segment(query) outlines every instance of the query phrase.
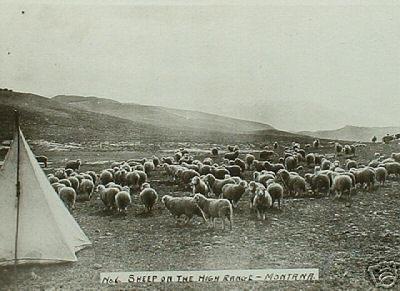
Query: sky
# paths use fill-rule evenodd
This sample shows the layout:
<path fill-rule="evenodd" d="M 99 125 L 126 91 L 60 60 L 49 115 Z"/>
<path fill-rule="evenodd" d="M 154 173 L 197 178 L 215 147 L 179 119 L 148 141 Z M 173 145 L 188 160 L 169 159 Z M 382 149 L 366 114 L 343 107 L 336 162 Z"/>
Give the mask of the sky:
<path fill-rule="evenodd" d="M 106 97 L 119 101 L 203 111 L 267 123 L 279 129 L 294 131 L 338 128 L 345 125 L 368 126 L 400 126 L 400 5 L 393 1 L 213 1 L 70 1 L 68 5 L 63 1 L 0 1 L 0 86 L 50 97 L 61 94 Z"/>

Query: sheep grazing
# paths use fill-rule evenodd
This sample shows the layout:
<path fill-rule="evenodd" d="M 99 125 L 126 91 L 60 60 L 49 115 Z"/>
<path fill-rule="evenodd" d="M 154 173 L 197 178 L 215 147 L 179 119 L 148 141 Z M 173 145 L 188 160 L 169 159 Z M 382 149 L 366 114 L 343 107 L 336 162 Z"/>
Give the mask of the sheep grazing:
<path fill-rule="evenodd" d="M 103 185 L 98 185 L 97 188 L 97 192 L 99 193 L 100 197 L 106 208 L 106 210 L 111 210 L 116 207 L 115 202 L 115 197 L 117 193 L 121 191 L 120 189 L 116 188 L 107 188 Z"/>
<path fill-rule="evenodd" d="M 114 178 L 112 173 L 111 172 L 107 170 L 103 170 L 100 174 L 99 180 L 102 185 L 106 185 L 111 182 L 114 182 Z"/>
<path fill-rule="evenodd" d="M 375 171 L 375 176 L 378 183 L 382 186 L 384 186 L 386 180 L 388 176 L 388 171 L 383 167 L 378 167 L 374 169 Z"/>
<path fill-rule="evenodd" d="M 157 201 L 158 199 L 158 195 L 156 191 L 152 188 L 151 188 L 149 183 L 144 183 L 141 188 L 141 191 L 139 195 L 141 200 L 145 207 L 148 213 L 150 213 L 154 205 Z"/>
<path fill-rule="evenodd" d="M 351 169 L 350 172 L 354 175 L 356 184 L 360 184 L 360 186 L 362 189 L 365 183 L 369 190 L 370 191 L 372 191 L 374 185 L 375 179 L 375 173 L 373 169 L 368 167 L 364 167 L 366 168 L 356 169 Z"/>
<path fill-rule="evenodd" d="M 400 175 L 400 163 L 396 162 L 389 162 L 391 163 L 387 163 L 381 164 L 384 166 L 388 173 L 388 175 L 396 175 L 396 177 L 399 177 Z"/>
<path fill-rule="evenodd" d="M 81 165 L 81 160 L 79 159 L 75 160 L 73 160 L 67 161 L 65 165 L 65 169 L 71 169 L 75 171 L 78 171 Z"/>
<path fill-rule="evenodd" d="M 313 141 L 312 145 L 314 149 L 318 149 L 320 145 L 320 141 L 321 140 L 317 139 Z"/>
<path fill-rule="evenodd" d="M 192 184 L 193 195 L 196 193 L 200 193 L 208 197 L 209 189 L 205 181 L 201 179 L 197 176 L 194 177 L 192 179 L 191 185 Z"/>
<path fill-rule="evenodd" d="M 222 179 L 216 179 L 212 174 L 208 174 L 205 178 L 205 182 L 206 182 L 209 188 L 214 195 L 218 197 L 222 192 L 222 187 L 227 184 L 235 184 L 235 180 L 231 179 L 232 178 Z"/>
<path fill-rule="evenodd" d="M 119 191 L 115 196 L 115 204 L 118 212 L 121 213 L 125 213 L 127 212 L 127 208 L 131 203 L 131 199 L 129 191 L 129 187 L 125 186 L 122 191 Z"/>
<path fill-rule="evenodd" d="M 234 150 L 236 151 L 232 152 L 225 153 L 224 158 L 230 160 L 236 160 L 234 159 L 238 158 L 239 154 L 239 150 Z"/>
<path fill-rule="evenodd" d="M 80 184 L 78 194 L 79 192 L 79 199 L 82 200 L 90 200 L 91 197 L 94 189 L 94 185 L 92 181 L 88 179 L 83 179 Z"/>
<path fill-rule="evenodd" d="M 238 184 L 227 184 L 222 187 L 222 198 L 228 199 L 232 204 L 233 207 L 236 208 L 239 201 L 242 196 L 245 192 L 246 191 L 247 183 L 246 181 L 242 181 Z"/>
<path fill-rule="evenodd" d="M 75 190 L 72 187 L 62 186 L 59 190 L 58 192 L 61 199 L 67 207 L 69 209 L 73 209 L 75 208 L 76 194 Z"/>
<path fill-rule="evenodd" d="M 340 198 L 346 191 L 348 194 L 348 198 L 350 199 L 351 190 L 352 186 L 352 181 L 350 177 L 346 175 L 342 175 L 338 174 L 340 175 L 335 176 L 332 183 L 332 191 L 336 193 L 335 199 L 336 198 Z"/>
<path fill-rule="evenodd" d="M 255 208 L 257 215 L 258 219 L 260 219 L 265 220 L 266 216 L 265 215 L 266 210 L 272 207 L 272 200 L 271 196 L 266 189 L 257 189 L 256 194 L 253 201 L 253 207 Z"/>
<path fill-rule="evenodd" d="M 194 215 L 202 217 L 204 222 L 207 222 L 204 214 L 200 207 L 198 206 L 193 197 L 173 197 L 169 195 L 164 195 L 161 200 L 164 205 L 171 214 L 178 220 L 180 216 L 185 215 L 187 219 L 186 220 L 185 225 L 187 225 Z"/>
<path fill-rule="evenodd" d="M 270 183 L 268 183 L 267 188 L 267 192 L 271 197 L 272 200 L 271 207 L 273 207 L 275 201 L 279 202 L 278 203 L 278 209 L 281 209 L 281 199 L 283 199 L 283 193 L 284 189 L 283 188 L 279 183 L 274 182 L 272 181 L 274 180 L 268 180 L 273 182 Z"/>
<path fill-rule="evenodd" d="M 40 163 L 43 163 L 45 168 L 47 168 L 48 164 L 48 159 L 47 157 L 42 155 L 43 156 L 36 156 L 36 160 Z"/>
<path fill-rule="evenodd" d="M 211 150 L 211 154 L 214 156 L 218 156 L 218 149 L 216 148 L 212 148 Z"/>
<path fill-rule="evenodd" d="M 203 195 L 199 193 L 194 195 L 194 200 L 199 207 L 200 207 L 204 214 L 206 218 L 211 219 L 212 223 L 212 227 L 215 228 L 215 224 L 216 218 L 220 218 L 222 221 L 222 230 L 226 229 L 225 228 L 225 218 L 229 219 L 230 228 L 232 231 L 233 217 L 233 209 L 231 203 L 226 199 L 219 199 L 207 198 Z"/>

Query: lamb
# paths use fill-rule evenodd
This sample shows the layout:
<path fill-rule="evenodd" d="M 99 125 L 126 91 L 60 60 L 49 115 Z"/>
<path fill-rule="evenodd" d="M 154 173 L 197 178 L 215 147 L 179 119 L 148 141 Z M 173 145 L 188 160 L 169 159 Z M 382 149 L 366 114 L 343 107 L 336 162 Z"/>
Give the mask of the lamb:
<path fill-rule="evenodd" d="M 73 160 L 67 161 L 65 165 L 65 169 L 71 169 L 75 171 L 78 171 L 81 165 L 81 160 L 79 159 L 75 160 Z"/>
<path fill-rule="evenodd" d="M 69 209 L 75 209 L 76 193 L 74 189 L 75 188 L 64 186 L 63 186 L 58 190 L 61 199 L 67 207 Z"/>
<path fill-rule="evenodd" d="M 348 197 L 350 200 L 350 193 L 352 186 L 352 181 L 350 177 L 346 175 L 342 175 L 338 174 L 340 175 L 335 176 L 333 180 L 332 187 L 332 191 L 336 193 L 336 194 L 335 198 L 339 198 L 346 192 L 348 193 Z"/>
<path fill-rule="evenodd" d="M 94 189 L 94 185 L 92 181 L 88 179 L 83 179 L 79 186 L 79 195 L 80 199 L 86 200 L 90 200 L 91 197 Z"/>
<path fill-rule="evenodd" d="M 107 210 L 110 210 L 116 207 L 115 202 L 115 197 L 118 192 L 120 192 L 120 189 L 116 188 L 107 188 L 103 185 L 99 185 L 98 184 L 97 189 L 98 194 L 99 192 L 100 198 L 104 204 Z"/>
<path fill-rule="evenodd" d="M 215 228 L 215 224 L 216 218 L 221 218 L 223 223 L 222 230 L 226 229 L 225 228 L 225 216 L 229 220 L 230 228 L 232 231 L 233 217 L 233 209 L 231 203 L 226 199 L 220 199 L 206 198 L 203 194 L 197 193 L 194 197 L 195 203 L 200 207 L 204 214 L 206 218 L 211 219 L 212 223 L 212 227 Z"/>
<path fill-rule="evenodd" d="M 114 182 L 114 178 L 112 173 L 111 172 L 107 170 L 103 170 L 100 174 L 99 180 L 100 178 L 100 182 L 102 185 L 106 185 L 111 182 Z"/>
<path fill-rule="evenodd" d="M 128 186 L 124 186 L 122 191 L 119 191 L 115 196 L 115 204 L 118 212 L 121 213 L 126 213 L 128 205 L 131 204 L 131 197 L 129 191 L 130 191 Z"/>
<path fill-rule="evenodd" d="M 222 198 L 228 199 L 232 204 L 233 207 L 236 208 L 238 202 L 242 196 L 245 192 L 247 185 L 246 181 L 242 181 L 238 184 L 227 184 L 222 187 Z"/>
<path fill-rule="evenodd" d="M 201 179 L 197 176 L 196 176 L 192 178 L 192 183 L 191 181 L 193 191 L 193 195 L 197 193 L 200 193 L 208 197 L 209 189 L 205 181 Z"/>
<path fill-rule="evenodd" d="M 43 156 L 36 156 L 36 160 L 40 163 L 43 163 L 45 168 L 47 168 L 48 164 L 48 159 L 47 157 L 42 155 Z"/>
<path fill-rule="evenodd" d="M 272 207 L 273 202 L 272 201 L 271 195 L 269 193 L 266 189 L 257 189 L 256 194 L 253 201 L 253 205 L 257 213 L 258 220 L 259 219 L 265 220 L 266 216 L 265 215 L 266 210 Z"/>
<path fill-rule="evenodd" d="M 187 217 L 185 225 L 187 225 L 194 215 L 202 217 L 204 222 L 207 222 L 204 214 L 200 207 L 198 206 L 193 197 L 173 197 L 169 195 L 164 195 L 162 198 L 162 202 L 167 209 L 172 215 L 178 219 L 181 215 L 185 215 Z"/>
<path fill-rule="evenodd" d="M 380 183 L 380 185 L 384 186 L 384 184 L 388 176 L 388 171 L 383 167 L 378 167 L 374 169 L 375 171 L 376 180 Z"/>
<path fill-rule="evenodd" d="M 282 208 L 281 207 L 281 199 L 283 199 L 283 193 L 284 189 L 283 188 L 280 184 L 273 181 L 274 180 L 269 180 L 270 183 L 268 183 L 267 188 L 267 194 L 268 192 L 272 200 L 271 204 L 271 208 L 273 206 L 275 201 L 278 201 L 278 209 Z"/>
<path fill-rule="evenodd" d="M 207 184 L 212 193 L 214 193 L 215 196 L 219 196 L 222 192 L 222 187 L 227 184 L 235 184 L 235 180 L 234 180 L 230 178 L 224 179 L 216 179 L 212 174 L 208 174 L 205 178 L 205 181 Z"/>
<path fill-rule="evenodd" d="M 238 158 L 239 154 L 239 150 L 234 150 L 236 151 L 232 152 L 225 153 L 224 158 L 228 159 L 229 160 L 236 160 L 234 159 Z"/>

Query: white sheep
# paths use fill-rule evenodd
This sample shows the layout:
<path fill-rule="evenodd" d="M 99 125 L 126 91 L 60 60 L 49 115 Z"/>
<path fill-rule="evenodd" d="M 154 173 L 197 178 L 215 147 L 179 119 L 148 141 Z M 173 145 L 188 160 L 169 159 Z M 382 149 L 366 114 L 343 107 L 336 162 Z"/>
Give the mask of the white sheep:
<path fill-rule="evenodd" d="M 255 208 L 257 215 L 258 219 L 266 220 L 265 219 L 265 214 L 266 210 L 272 207 L 272 199 L 270 193 L 265 189 L 258 188 L 255 194 L 255 196 L 253 202 L 253 207 Z"/>
<path fill-rule="evenodd" d="M 100 198 L 104 204 L 107 210 L 110 210 L 116 207 L 115 202 L 115 197 L 118 192 L 120 192 L 120 189 L 116 188 L 107 188 L 103 185 L 99 185 L 98 184 L 97 189 L 98 194 L 99 192 Z"/>
<path fill-rule="evenodd" d="M 192 184 L 193 195 L 196 193 L 200 193 L 206 196 L 208 196 L 209 192 L 209 189 L 205 181 L 201 179 L 197 176 L 193 177 L 192 180 L 191 184 Z"/>
<path fill-rule="evenodd" d="M 245 181 L 240 181 L 240 183 L 238 184 L 227 184 L 222 187 L 222 198 L 228 199 L 232 204 L 232 206 L 236 208 L 238 202 L 242 196 L 245 192 L 247 186 L 247 182 Z"/>
<path fill-rule="evenodd" d="M 332 191 L 336 193 L 336 197 L 339 198 L 346 192 L 348 193 L 348 198 L 350 199 L 352 184 L 353 184 L 351 179 L 348 175 L 344 175 L 338 174 L 333 179 L 332 187 Z"/>
<path fill-rule="evenodd" d="M 131 197 L 129 191 L 130 191 L 129 187 L 125 186 L 122 191 L 119 191 L 115 196 L 115 204 L 118 212 L 125 213 L 126 213 L 128 205 L 131 204 Z"/>
<path fill-rule="evenodd" d="M 222 228 L 224 231 L 225 227 L 225 216 L 229 220 L 230 228 L 232 230 L 233 218 L 233 211 L 232 204 L 226 199 L 221 199 L 207 198 L 203 195 L 199 193 L 195 193 L 194 200 L 201 209 L 205 215 L 205 217 L 211 219 L 212 227 L 215 228 L 215 224 L 216 218 L 221 218 L 223 223 Z"/>
<path fill-rule="evenodd" d="M 75 209 L 76 193 L 73 187 L 61 186 L 58 190 L 61 199 L 67 207 L 69 209 Z"/>

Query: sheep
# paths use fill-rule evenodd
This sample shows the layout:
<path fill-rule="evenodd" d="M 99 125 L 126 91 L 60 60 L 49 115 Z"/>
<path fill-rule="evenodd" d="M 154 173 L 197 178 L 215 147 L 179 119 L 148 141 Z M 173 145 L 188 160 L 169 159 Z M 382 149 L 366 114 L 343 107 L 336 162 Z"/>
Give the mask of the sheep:
<path fill-rule="evenodd" d="M 122 191 L 119 191 L 115 196 L 115 203 L 118 213 L 126 213 L 128 205 L 131 204 L 131 197 L 129 191 L 130 191 L 128 186 L 124 186 Z"/>
<path fill-rule="evenodd" d="M 290 156 L 285 159 L 285 166 L 286 170 L 291 171 L 295 170 L 297 166 L 297 162 L 295 158 L 296 157 Z"/>
<path fill-rule="evenodd" d="M 331 184 L 331 180 L 330 178 L 327 174 L 319 173 L 318 174 L 314 174 L 309 176 L 308 182 L 310 185 L 312 191 L 318 195 L 321 190 L 326 190 L 327 193 L 329 193 Z"/>
<path fill-rule="evenodd" d="M 144 164 L 144 172 L 148 175 L 146 176 L 150 176 L 150 173 L 155 170 L 155 166 L 153 162 L 151 161 L 146 161 Z"/>
<path fill-rule="evenodd" d="M 91 197 L 94 189 L 94 185 L 92 181 L 88 179 L 83 179 L 79 186 L 79 192 L 78 190 L 79 196 L 79 198 L 85 200 L 90 200 Z"/>
<path fill-rule="evenodd" d="M 183 170 L 183 169 L 180 171 L 178 171 L 178 176 L 182 184 L 185 186 L 189 184 L 193 178 L 193 177 L 200 176 L 200 174 L 194 170 L 188 169 Z"/>
<path fill-rule="evenodd" d="M 235 147 L 231 145 L 228 145 L 227 148 L 229 152 L 234 152 L 235 151 Z"/>
<path fill-rule="evenodd" d="M 139 187 L 141 187 L 143 183 L 147 182 L 148 178 L 147 179 L 147 175 L 144 171 L 140 171 L 138 170 L 135 172 L 139 175 L 138 186 Z"/>
<path fill-rule="evenodd" d="M 171 157 L 162 157 L 161 160 L 162 163 L 165 164 L 172 165 L 174 163 L 174 159 Z"/>
<path fill-rule="evenodd" d="M 224 158 L 225 158 L 229 160 L 236 160 L 234 159 L 238 158 L 239 154 L 239 151 L 237 150 L 233 152 L 231 152 L 225 153 Z"/>
<path fill-rule="evenodd" d="M 398 162 L 392 162 L 388 163 L 382 164 L 386 169 L 388 173 L 388 176 L 393 174 L 397 176 L 398 178 L 400 175 L 400 163 Z"/>
<path fill-rule="evenodd" d="M 374 169 L 375 171 L 376 180 L 380 183 L 383 187 L 386 180 L 388 175 L 388 171 L 383 167 L 378 167 Z"/>
<path fill-rule="evenodd" d="M 310 153 L 306 155 L 305 158 L 307 166 L 311 166 L 315 165 L 315 155 L 312 153 Z"/>
<path fill-rule="evenodd" d="M 352 153 L 352 149 L 351 149 L 350 145 L 345 145 L 343 149 L 342 150 L 346 155 L 350 155 Z"/>
<path fill-rule="evenodd" d="M 153 155 L 152 158 L 153 166 L 154 164 L 155 168 L 158 168 L 160 165 L 160 159 L 158 157 Z"/>
<path fill-rule="evenodd" d="M 94 184 L 97 184 L 98 177 L 94 171 L 87 171 L 86 174 L 90 176 L 91 176 L 92 180 Z"/>
<path fill-rule="evenodd" d="M 269 182 L 266 189 L 270 196 L 272 200 L 271 207 L 273 207 L 275 201 L 278 201 L 278 209 L 282 208 L 281 207 L 281 199 L 283 199 L 283 193 L 284 189 L 283 188 L 280 184 L 273 181 L 274 180 L 269 180 Z"/>
<path fill-rule="evenodd" d="M 338 155 L 342 152 L 343 148 L 343 146 L 339 143 L 335 143 L 335 149 L 336 155 Z"/>
<path fill-rule="evenodd" d="M 155 189 L 151 188 L 149 183 L 144 183 L 141 188 L 141 191 L 139 195 L 141 200 L 145 207 L 148 213 L 150 213 L 155 203 L 156 203 L 158 199 L 158 195 Z"/>
<path fill-rule="evenodd" d="M 265 165 L 266 161 L 265 163 L 261 161 L 257 160 L 253 160 L 252 163 L 252 168 L 257 171 L 261 171 L 265 169 Z"/>
<path fill-rule="evenodd" d="M 200 193 L 208 197 L 209 189 L 205 181 L 201 179 L 197 176 L 196 176 L 192 178 L 192 183 L 191 181 L 193 194 Z"/>
<path fill-rule="evenodd" d="M 225 166 L 225 170 L 226 168 L 229 172 L 230 176 L 235 177 L 241 177 L 241 170 L 240 166 L 236 165 L 231 165 L 233 166 Z"/>
<path fill-rule="evenodd" d="M 202 217 L 203 221 L 206 222 L 206 219 L 204 214 L 200 207 L 198 206 L 193 197 L 175 197 L 168 195 L 164 195 L 161 200 L 165 207 L 174 217 L 178 219 L 181 215 L 185 215 L 187 217 L 185 225 L 187 225 L 194 215 Z"/>
<path fill-rule="evenodd" d="M 242 159 L 238 158 L 237 157 L 234 161 L 235 165 L 239 166 L 240 167 L 242 172 L 244 172 L 246 168 L 246 164 Z"/>
<path fill-rule="evenodd" d="M 72 183 L 67 179 L 60 179 L 58 182 L 58 183 L 63 184 L 68 187 L 72 187 Z"/>
<path fill-rule="evenodd" d="M 67 174 L 66 174 L 64 169 L 57 169 L 54 174 L 54 176 L 58 178 L 59 180 L 64 179 L 68 178 L 67 177 Z"/>
<path fill-rule="evenodd" d="M 75 171 L 79 170 L 79 169 L 81 165 L 81 160 L 79 159 L 75 160 L 73 160 L 67 161 L 65 165 L 65 169 L 71 169 Z"/>
<path fill-rule="evenodd" d="M 332 188 L 331 186 L 332 191 L 336 193 L 336 194 L 335 198 L 339 198 L 346 192 L 348 192 L 348 197 L 350 200 L 350 193 L 352 186 L 352 181 L 350 177 L 346 175 L 342 175 L 338 174 L 340 175 L 335 176 L 332 183 Z"/>
<path fill-rule="evenodd" d="M 204 159 L 203 162 L 204 165 L 209 165 L 210 167 L 213 163 L 213 162 L 212 158 L 208 157 Z"/>
<path fill-rule="evenodd" d="M 272 207 L 272 199 L 270 194 L 266 189 L 262 189 L 258 188 L 256 192 L 253 202 L 253 207 L 255 208 L 257 215 L 258 219 L 266 220 L 265 219 L 265 214 L 266 210 Z"/>
<path fill-rule="evenodd" d="M 35 156 L 36 160 L 40 163 L 43 163 L 45 168 L 47 168 L 48 164 L 48 159 L 47 157 L 42 155 L 43 156 Z"/>
<path fill-rule="evenodd" d="M 273 151 L 269 150 L 265 150 L 261 151 L 259 155 L 259 159 L 263 161 L 271 159 L 274 155 L 278 155 Z"/>
<path fill-rule="evenodd" d="M 392 153 L 391 156 L 392 160 L 393 158 L 395 162 L 400 162 L 400 153 Z"/>
<path fill-rule="evenodd" d="M 318 149 L 320 145 L 320 141 L 321 140 L 317 139 L 313 141 L 312 145 L 314 149 Z"/>
<path fill-rule="evenodd" d="M 247 182 L 246 181 L 242 181 L 238 184 L 227 184 L 222 187 L 222 198 L 228 199 L 232 204 L 233 207 L 236 208 L 238 202 L 242 196 L 245 192 L 247 186 Z"/>
<path fill-rule="evenodd" d="M 274 164 L 267 161 L 263 163 L 263 167 L 265 170 L 274 172 L 276 174 L 279 170 L 284 169 L 285 169 L 285 167 L 282 163 L 278 163 Z"/>
<path fill-rule="evenodd" d="M 273 147 L 275 150 L 278 149 L 279 145 L 278 142 L 275 141 L 273 145 Z"/>
<path fill-rule="evenodd" d="M 222 192 L 222 187 L 227 184 L 235 184 L 235 180 L 234 180 L 231 178 L 223 179 L 219 179 L 215 178 L 212 174 L 208 174 L 205 178 L 205 181 L 207 184 L 212 193 L 216 196 L 219 196 Z"/>
<path fill-rule="evenodd" d="M 121 191 L 120 189 L 116 188 L 107 188 L 103 185 L 101 184 L 97 186 L 97 192 L 99 193 L 100 197 L 106 208 L 106 210 L 110 210 L 116 207 L 115 202 L 115 197 L 117 193 Z"/>
<path fill-rule="evenodd" d="M 267 181 L 273 179 L 271 180 L 275 179 L 275 175 L 274 174 L 266 173 L 264 171 L 262 172 L 255 172 L 253 173 L 253 177 L 254 181 L 258 182 L 262 184 L 266 187 L 267 185 Z"/>
<path fill-rule="evenodd" d="M 215 224 L 216 218 L 221 218 L 223 223 L 222 230 L 226 229 L 225 228 L 225 216 L 229 221 L 230 228 L 232 231 L 233 217 L 233 211 L 232 204 L 226 199 L 221 199 L 207 198 L 203 195 L 199 193 L 194 195 L 194 200 L 196 204 L 200 207 L 204 214 L 206 218 L 211 219 L 212 227 L 215 228 Z"/>
<path fill-rule="evenodd" d="M 111 182 L 114 182 L 114 178 L 112 173 L 111 172 L 107 170 L 103 170 L 100 174 L 99 180 L 100 178 L 100 183 L 103 185 L 105 185 Z"/>
<path fill-rule="evenodd" d="M 211 150 L 211 154 L 214 156 L 218 156 L 218 149 L 216 148 L 212 148 Z"/>
<path fill-rule="evenodd" d="M 48 175 L 48 180 L 50 184 L 52 184 L 58 182 L 59 180 L 58 178 L 51 174 Z"/>
<path fill-rule="evenodd" d="M 120 185 L 124 185 L 126 180 L 127 171 L 124 169 L 122 169 L 115 172 L 114 179 L 115 183 L 119 184 Z"/>
<path fill-rule="evenodd" d="M 375 181 L 375 174 L 374 170 L 368 167 L 365 168 L 359 169 L 351 169 L 350 172 L 351 173 L 355 176 L 355 180 L 356 184 L 360 184 L 361 188 L 364 186 L 364 182 L 371 192 L 372 189 Z"/>
<path fill-rule="evenodd" d="M 76 192 L 74 188 L 65 186 L 61 186 L 63 187 L 59 188 L 59 194 L 61 199 L 67 207 L 69 209 L 74 209 L 75 207 L 76 196 Z"/>
<path fill-rule="evenodd" d="M 329 170 L 331 166 L 331 162 L 328 160 L 324 158 L 321 161 L 320 166 L 321 170 Z"/>
<path fill-rule="evenodd" d="M 122 186 L 115 183 L 113 182 L 111 182 L 106 185 L 104 186 L 107 188 L 118 188 L 121 192 L 123 187 Z M 126 187 L 125 185 L 124 187 Z"/>
<path fill-rule="evenodd" d="M 222 168 L 218 167 L 220 168 L 213 168 L 211 169 L 211 173 L 215 178 L 220 179 L 224 179 L 225 175 L 230 175 L 230 173 L 226 168 Z"/>
<path fill-rule="evenodd" d="M 250 170 L 253 162 L 255 160 L 255 156 L 251 154 L 246 154 L 244 159 L 246 166 L 246 168 Z"/>
<path fill-rule="evenodd" d="M 325 156 L 316 153 L 315 156 L 315 165 L 320 165 L 322 160 L 324 157 Z"/>
<path fill-rule="evenodd" d="M 388 144 L 392 141 L 394 140 L 394 136 L 392 136 L 388 134 L 386 136 L 382 137 L 382 143 L 384 144 Z"/>
<path fill-rule="evenodd" d="M 254 181 L 250 181 L 248 184 L 248 188 L 246 190 L 249 194 L 250 209 L 253 209 L 253 206 L 254 198 L 259 188 L 260 189 L 264 190 L 267 188 L 262 184 Z"/>
<path fill-rule="evenodd" d="M 73 176 L 71 176 L 67 178 L 70 182 L 71 183 L 71 187 L 74 188 L 75 192 L 78 191 L 79 185 L 80 183 L 78 178 Z"/>
<path fill-rule="evenodd" d="M 348 159 L 346 161 L 346 166 L 345 166 L 347 170 L 350 170 L 352 168 L 356 168 L 358 167 L 358 163 L 354 160 Z"/>
<path fill-rule="evenodd" d="M 130 189 L 131 190 L 137 189 L 139 186 L 139 182 L 140 178 L 139 174 L 135 171 L 134 171 L 126 174 L 125 181 L 125 186 L 128 186 Z"/>
<path fill-rule="evenodd" d="M 302 194 L 306 190 L 305 183 L 305 179 L 302 177 L 296 174 L 290 173 L 286 170 L 280 170 L 277 174 L 277 176 L 278 180 L 282 181 L 284 185 L 288 190 L 289 191 L 289 195 L 293 193 L 297 196 Z"/>
<path fill-rule="evenodd" d="M 202 175 L 206 175 L 210 173 L 212 173 L 212 167 L 209 165 L 200 165 L 199 170 L 199 174 Z"/>

